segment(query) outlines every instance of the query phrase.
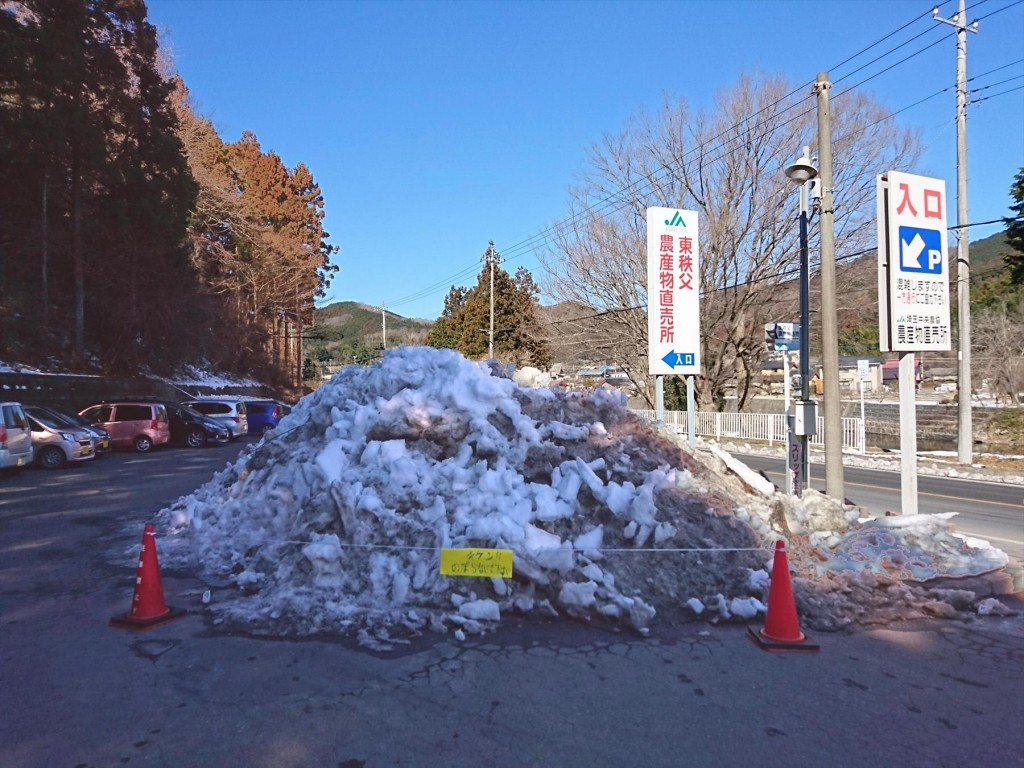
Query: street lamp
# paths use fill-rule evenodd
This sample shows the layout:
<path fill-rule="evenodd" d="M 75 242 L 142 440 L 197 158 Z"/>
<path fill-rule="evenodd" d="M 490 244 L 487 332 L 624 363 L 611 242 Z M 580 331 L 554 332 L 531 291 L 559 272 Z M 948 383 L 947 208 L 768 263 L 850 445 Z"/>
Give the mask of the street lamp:
<path fill-rule="evenodd" d="M 809 182 L 818 176 L 818 171 L 809 158 L 809 147 L 804 146 L 800 158 L 784 170 L 788 179 L 799 186 L 800 199 L 799 220 L 800 262 L 800 358 L 801 398 L 794 406 L 794 413 L 788 415 L 790 434 L 796 436 L 800 452 L 799 457 L 794 457 L 791 449 L 789 453 L 789 471 L 795 475 L 796 484 L 794 488 L 798 495 L 806 488 L 809 480 L 808 465 L 808 436 L 815 432 L 816 418 L 813 404 L 810 400 L 809 379 L 809 341 L 810 337 L 809 298 L 808 218 L 809 208 Z"/>

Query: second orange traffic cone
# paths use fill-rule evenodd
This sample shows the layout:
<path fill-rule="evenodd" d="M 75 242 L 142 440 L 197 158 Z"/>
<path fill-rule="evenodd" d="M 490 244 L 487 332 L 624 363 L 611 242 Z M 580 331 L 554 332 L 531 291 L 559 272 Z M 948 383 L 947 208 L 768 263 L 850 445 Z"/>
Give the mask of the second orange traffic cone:
<path fill-rule="evenodd" d="M 138 629 L 146 629 L 166 622 L 184 615 L 186 611 L 169 608 L 165 603 L 160 576 L 156 549 L 154 529 L 152 525 L 145 525 L 131 609 L 128 613 L 113 617 L 109 622 L 115 626 Z"/>
<path fill-rule="evenodd" d="M 819 651 L 821 646 L 807 642 L 806 634 L 800 630 L 784 542 L 780 539 L 776 544 L 776 550 L 773 563 L 765 626 L 758 633 L 748 627 L 748 634 L 762 650 L 778 652 L 783 651 Z"/>

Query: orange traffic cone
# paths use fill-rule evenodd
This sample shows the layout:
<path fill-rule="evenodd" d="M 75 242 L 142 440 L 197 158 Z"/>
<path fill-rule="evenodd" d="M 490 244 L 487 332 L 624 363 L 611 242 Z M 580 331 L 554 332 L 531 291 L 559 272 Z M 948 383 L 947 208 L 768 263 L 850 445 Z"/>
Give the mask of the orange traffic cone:
<path fill-rule="evenodd" d="M 129 613 L 113 617 L 110 621 L 111 625 L 137 629 L 146 629 L 185 615 L 185 611 L 169 608 L 165 602 L 160 577 L 155 541 L 154 529 L 152 525 L 145 525 L 134 593 Z"/>
<path fill-rule="evenodd" d="M 776 551 L 773 564 L 765 627 L 756 633 L 748 627 L 748 634 L 764 651 L 819 651 L 821 646 L 806 642 L 806 635 L 800 631 L 784 542 L 780 539 L 776 544 Z"/>

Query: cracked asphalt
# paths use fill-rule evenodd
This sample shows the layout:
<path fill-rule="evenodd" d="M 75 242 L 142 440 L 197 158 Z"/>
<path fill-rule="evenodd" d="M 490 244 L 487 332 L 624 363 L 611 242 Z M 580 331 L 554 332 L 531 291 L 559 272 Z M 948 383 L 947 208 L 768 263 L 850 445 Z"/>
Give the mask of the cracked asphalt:
<path fill-rule="evenodd" d="M 119 453 L 64 473 L 26 472 L 0 480 L 0 766 L 7 768 L 102 768 L 117 766 L 291 768 L 414 768 L 463 764 L 481 768 L 673 766 L 922 766 L 1024 766 L 1024 617 L 986 618 L 966 623 L 929 620 L 839 634 L 814 634 L 818 654 L 768 654 L 754 646 L 741 625 L 656 624 L 649 638 L 570 622 L 504 620 L 500 631 L 460 643 L 451 636 L 426 635 L 390 654 L 368 653 L 347 639 L 273 640 L 222 632 L 201 611 L 204 585 L 187 572 L 161 572 L 168 604 L 189 609 L 187 617 L 141 633 L 109 627 L 108 620 L 129 608 L 141 527 L 160 507 L 196 486 L 231 455 L 231 448 L 168 452 L 142 457 Z"/>

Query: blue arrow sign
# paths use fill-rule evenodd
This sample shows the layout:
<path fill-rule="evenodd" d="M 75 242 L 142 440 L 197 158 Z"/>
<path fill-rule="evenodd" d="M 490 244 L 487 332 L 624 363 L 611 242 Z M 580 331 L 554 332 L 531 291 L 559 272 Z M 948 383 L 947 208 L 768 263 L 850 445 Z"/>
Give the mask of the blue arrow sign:
<path fill-rule="evenodd" d="M 937 230 L 923 229 L 905 226 L 899 226 L 900 271 L 905 272 L 914 272 L 940 275 L 942 271 L 942 233 Z"/>
<path fill-rule="evenodd" d="M 692 353 L 678 353 L 672 350 L 661 360 L 667 365 L 672 368 L 679 366 L 687 367 L 695 365 L 695 355 Z"/>

